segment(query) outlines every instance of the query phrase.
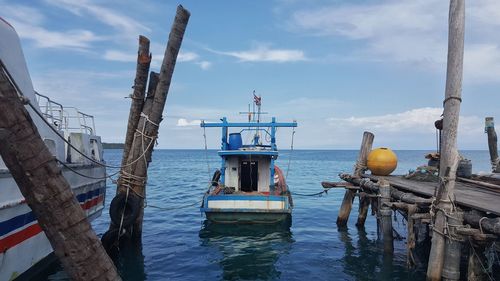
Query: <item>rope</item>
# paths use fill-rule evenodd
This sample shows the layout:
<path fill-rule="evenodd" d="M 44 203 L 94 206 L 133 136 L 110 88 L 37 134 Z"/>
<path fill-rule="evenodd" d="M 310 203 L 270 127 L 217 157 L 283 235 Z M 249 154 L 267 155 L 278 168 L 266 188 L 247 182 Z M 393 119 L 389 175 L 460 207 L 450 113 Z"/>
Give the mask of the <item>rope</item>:
<path fill-rule="evenodd" d="M 443 101 L 443 106 L 445 106 L 446 102 L 452 99 L 454 99 L 458 100 L 461 104 L 462 100 L 460 97 L 451 96 L 447 98 Z"/>
<path fill-rule="evenodd" d="M 126 196 L 124 206 L 123 208 L 119 226 L 118 233 L 117 241 L 119 241 L 120 237 L 120 235 L 122 231 L 124 216 L 125 211 L 128 200 L 129 192 L 130 188 L 127 188 Z"/>
<path fill-rule="evenodd" d="M 113 176 L 119 173 L 121 171 L 118 171 L 112 174 L 104 176 L 105 177 L 94 177 L 83 174 L 75 170 L 65 163 L 61 161 L 58 159 L 56 159 L 56 161 L 65 167 L 69 170 L 78 175 L 86 178 L 93 179 L 105 179 L 109 178 L 112 180 L 113 180 L 112 177 Z"/>
<path fill-rule="evenodd" d="M 324 194 L 322 193 L 327 194 L 328 190 L 323 190 L 323 191 L 315 193 L 309 194 L 303 194 L 299 193 L 291 192 L 292 195 L 303 196 L 311 197 L 312 196 L 318 196 L 320 197 Z"/>
<path fill-rule="evenodd" d="M 482 217 L 479 221 L 479 225 L 481 233 L 483 234 L 484 233 L 483 230 L 482 225 L 482 221 L 488 217 Z"/>
<path fill-rule="evenodd" d="M 113 166 L 104 164 L 91 158 L 84 153 L 82 152 L 73 145 L 52 126 L 30 101 L 28 101 L 28 104 L 33 110 L 52 131 L 55 132 L 58 137 L 59 137 L 74 150 L 88 160 L 98 165 L 109 168 L 114 168 L 119 169 L 130 166 L 137 162 L 139 160 L 144 156 L 144 154 L 140 156 L 136 159 L 133 161 L 122 166 Z"/>
<path fill-rule="evenodd" d="M 290 169 L 291 161 L 294 149 L 294 139 L 295 131 L 295 127 L 293 127 L 292 135 L 291 140 L 291 149 L 290 156 L 289 156 L 287 169 L 285 177 L 285 181 L 287 180 L 289 171 Z"/>
<path fill-rule="evenodd" d="M 175 207 L 168 207 L 170 208 L 161 207 L 153 205 L 147 205 L 147 207 L 149 207 L 157 209 L 164 211 L 168 211 L 180 209 L 186 208 L 198 205 L 199 204 L 203 201 L 201 200 L 191 204 L 183 205 Z"/>
<path fill-rule="evenodd" d="M 37 109 L 28 98 L 26 98 L 22 91 L 16 83 L 12 76 L 1 60 L 0 61 L 0 66 L 10 83 L 18 94 L 20 98 L 23 103 L 29 105 L 33 110 L 49 128 L 69 146 L 85 158 L 90 161 L 96 164 L 104 167 L 113 168 L 121 168 L 129 166 L 133 164 L 140 159 L 142 155 L 135 160 L 123 166 L 113 166 L 104 164 L 89 157 L 78 149 L 62 136 L 59 131 L 56 130 Z M 141 113 L 141 117 L 145 117 L 146 121 L 158 127 L 158 124 L 151 121 L 147 115 Z M 157 138 L 154 135 L 153 138 Z"/>
<path fill-rule="evenodd" d="M 494 279 L 492 278 L 487 270 L 483 264 L 481 260 L 481 258 L 477 253 L 474 248 L 470 239 L 470 236 L 468 240 L 469 241 L 470 247 L 471 248 L 473 253 L 476 257 L 484 272 L 488 277 L 490 280 L 494 281 Z"/>

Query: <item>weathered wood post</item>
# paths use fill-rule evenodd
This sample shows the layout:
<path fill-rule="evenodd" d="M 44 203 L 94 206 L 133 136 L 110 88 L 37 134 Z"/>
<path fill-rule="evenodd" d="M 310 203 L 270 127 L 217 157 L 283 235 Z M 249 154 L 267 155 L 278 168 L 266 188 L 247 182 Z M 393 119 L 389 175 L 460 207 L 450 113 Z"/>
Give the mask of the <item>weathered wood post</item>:
<path fill-rule="evenodd" d="M 487 134 L 488 138 L 488 145 L 490 156 L 492 168 L 492 172 L 496 173 L 500 173 L 500 159 L 498 155 L 497 140 L 497 135 L 494 126 L 494 118 L 492 117 L 486 117 L 485 120 L 485 130 Z"/>
<path fill-rule="evenodd" d="M 364 193 L 358 193 L 359 195 L 359 205 L 358 218 L 356 224 L 357 227 L 364 227 L 365 222 L 368 214 L 368 210 L 371 202 L 371 198 L 368 194 Z"/>
<path fill-rule="evenodd" d="M 433 206 L 434 215 L 432 245 L 429 257 L 427 275 L 427 280 L 441 280 L 444 258 L 445 238 L 449 234 L 445 233 L 446 217 L 452 210 L 452 200 L 454 200 L 454 192 L 457 164 L 458 166 L 457 135 L 461 99 L 464 45 L 464 31 L 465 13 L 464 0 L 450 0 L 449 25 L 448 56 L 446 86 L 444 103 L 443 134 L 441 146 L 440 169 L 440 183 L 435 195 L 435 202 Z"/>
<path fill-rule="evenodd" d="M 364 132 L 360 150 L 354 171 L 353 176 L 360 177 L 363 172 L 367 169 L 366 166 L 367 157 L 372 147 L 374 136 L 371 132 Z M 352 204 L 355 196 L 356 191 L 348 189 L 347 188 L 339 211 L 338 217 L 336 222 L 338 227 L 346 227 L 348 219 L 352 208 Z M 368 208 L 366 208 L 367 213 Z M 366 213 L 364 216 L 366 217 Z"/>
<path fill-rule="evenodd" d="M 137 127 L 143 107 L 147 81 L 151 60 L 151 56 L 149 48 L 150 46 L 150 40 L 144 36 L 140 35 L 139 38 L 139 44 L 137 60 L 136 75 L 134 82 L 133 91 L 132 95 L 130 96 L 131 100 L 131 104 L 127 128 L 126 138 L 125 140 L 121 166 L 125 166 L 127 163 L 128 156 L 133 142 L 135 131 Z"/>
<path fill-rule="evenodd" d="M 145 187 L 147 175 L 148 159 L 150 159 L 154 144 L 157 138 L 158 132 L 170 85 L 177 57 L 190 15 L 191 14 L 179 4 L 177 9 L 162 63 L 158 82 L 154 94 L 154 98 L 149 113 L 143 111 L 137 126 L 138 130 L 135 134 L 131 150 L 128 157 L 127 163 L 134 162 L 136 159 L 143 158 L 132 165 L 125 167 L 122 171 L 121 177 L 128 184 L 122 184 L 118 187 L 120 192 L 125 192 L 130 187 L 141 199 L 141 206 L 144 207 Z M 133 227 L 133 235 L 136 239 L 140 239 L 142 232 L 143 211 L 141 207 L 141 211 Z"/>
<path fill-rule="evenodd" d="M 461 243 L 461 236 L 456 233 L 457 227 L 462 226 L 464 213 L 457 210 L 449 214 L 451 215 L 447 219 L 448 228 L 449 232 L 446 240 L 445 249 L 445 256 L 442 275 L 443 279 L 448 280 L 460 280 L 460 271 Z"/>
<path fill-rule="evenodd" d="M 106 253 L 74 195 L 69 184 L 63 176 L 56 160 L 49 151 L 42 139 L 28 112 L 22 103 L 17 91 L 4 72 L 0 70 L 0 155 L 11 173 L 27 203 L 32 210 L 50 242 L 55 253 L 61 262 L 65 270 L 73 280 L 121 280 L 113 263 Z"/>
<path fill-rule="evenodd" d="M 394 249 L 393 244 L 393 239 L 392 216 L 392 211 L 390 207 L 383 203 L 389 203 L 391 200 L 391 189 L 390 185 L 388 181 L 382 178 L 380 178 L 378 183 L 379 187 L 379 195 L 380 193 L 379 201 L 378 218 L 384 246 L 384 253 L 388 254 L 392 254 Z"/>

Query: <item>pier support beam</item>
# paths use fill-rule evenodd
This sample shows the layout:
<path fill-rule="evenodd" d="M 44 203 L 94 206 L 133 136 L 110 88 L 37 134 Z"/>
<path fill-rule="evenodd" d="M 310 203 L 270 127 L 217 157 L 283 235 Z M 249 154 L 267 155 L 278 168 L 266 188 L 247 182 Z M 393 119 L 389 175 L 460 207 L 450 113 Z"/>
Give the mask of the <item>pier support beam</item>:
<path fill-rule="evenodd" d="M 21 101 L 29 103 L 30 101 L 20 95 L 4 71 L 0 68 L 0 154 L 26 201 L 32 211 L 64 268 L 72 280 L 121 280 L 113 263 L 106 253 L 90 224 L 83 210 L 74 195 L 69 184 L 62 174 L 61 170 L 58 166 L 56 160 L 44 143 L 31 117 Z"/>
<path fill-rule="evenodd" d="M 496 173 L 500 173 L 500 159 L 498 155 L 497 139 L 497 135 L 494 126 L 494 118 L 492 117 L 486 117 L 485 120 L 485 130 L 487 134 L 488 138 L 488 145 L 490 156 L 492 168 L 492 172 Z"/>
<path fill-rule="evenodd" d="M 394 249 L 393 244 L 393 239 L 392 216 L 392 211 L 390 207 L 385 203 L 390 203 L 391 199 L 391 188 L 389 182 L 383 179 L 381 179 L 378 184 L 379 184 L 380 197 L 379 198 L 379 211 L 378 218 L 379 228 L 381 231 L 384 247 L 384 253 L 388 254 L 392 254 Z"/>
<path fill-rule="evenodd" d="M 371 150 L 373 142 L 374 136 L 371 132 L 364 132 L 360 150 L 354 171 L 353 175 L 356 177 L 360 177 L 363 172 L 367 169 L 366 167 L 367 159 L 368 155 Z M 341 207 L 339 211 L 338 217 L 336 222 L 338 227 L 346 227 L 348 219 L 352 208 L 352 204 L 355 197 L 355 191 L 353 190 L 347 189 L 344 196 Z M 369 211 L 367 207 L 365 212 Z M 364 214 L 365 219 L 367 214 Z"/>
<path fill-rule="evenodd" d="M 430 251 L 427 272 L 427 280 L 441 280 L 444 259 L 445 241 L 449 239 L 445 231 L 445 226 L 447 223 L 447 214 L 451 213 L 452 209 L 452 200 L 454 200 L 454 193 L 457 164 L 458 166 L 457 133 L 461 100 L 464 44 L 465 10 L 465 0 L 450 0 L 448 47 L 448 52 L 446 86 L 444 103 L 443 126 L 443 136 L 441 142 L 440 173 L 440 183 L 435 195 L 436 203 L 433 207 L 435 215 L 433 226 L 432 246 Z"/>

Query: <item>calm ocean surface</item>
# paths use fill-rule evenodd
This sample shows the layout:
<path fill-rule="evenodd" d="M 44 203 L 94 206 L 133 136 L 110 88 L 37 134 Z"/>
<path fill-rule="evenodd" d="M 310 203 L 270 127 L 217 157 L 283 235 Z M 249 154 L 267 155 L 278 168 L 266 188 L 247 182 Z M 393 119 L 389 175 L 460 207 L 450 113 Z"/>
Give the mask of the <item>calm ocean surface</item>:
<path fill-rule="evenodd" d="M 291 228 L 264 226 L 215 226 L 206 223 L 197 206 L 165 211 L 149 207 L 145 208 L 142 256 L 134 255 L 118 260 L 118 267 L 124 280 L 424 280 L 426 264 L 413 269 L 407 269 L 405 240 L 395 242 L 395 251 L 393 257 L 384 257 L 380 243 L 377 239 L 377 229 L 375 217 L 369 215 L 364 231 L 354 227 L 357 215 L 357 199 L 350 217 L 348 229 L 338 230 L 335 223 L 344 190 L 333 190 L 321 197 L 309 197 L 295 196 Z M 156 150 L 153 154 L 153 161 L 150 166 L 147 190 L 147 204 L 168 208 L 180 207 L 199 202 L 207 188 L 208 176 L 205 150 Z M 352 172 L 358 150 L 299 150 L 293 152 L 281 151 L 277 164 L 286 172 L 290 155 L 292 159 L 287 182 L 292 192 L 307 194 L 322 191 L 321 181 L 339 181 L 338 174 L 342 172 Z M 399 159 L 397 174 L 403 174 L 425 163 L 424 155 L 430 151 L 395 151 Z M 462 155 L 472 160 L 474 172 L 490 170 L 488 151 L 461 151 Z M 94 229 L 99 236 L 108 228 L 110 219 L 106 207 L 102 216 L 93 222 Z M 122 150 L 105 150 L 105 160 L 112 165 L 120 165 Z M 38 280 L 67 280 L 66 275 L 57 266 Z M 220 166 L 220 162 L 215 150 L 208 150 L 208 156 L 211 173 Z M 106 204 L 108 208 L 115 190 L 115 185 L 108 181 Z M 400 215 L 394 225 L 402 236 L 406 236 L 405 226 Z"/>

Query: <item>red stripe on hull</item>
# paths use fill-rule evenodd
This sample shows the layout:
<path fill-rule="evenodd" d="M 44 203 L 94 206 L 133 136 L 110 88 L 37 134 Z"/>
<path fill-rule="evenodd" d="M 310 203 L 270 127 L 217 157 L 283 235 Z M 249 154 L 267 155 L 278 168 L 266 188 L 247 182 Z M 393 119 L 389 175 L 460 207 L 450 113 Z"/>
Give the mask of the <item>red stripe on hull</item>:
<path fill-rule="evenodd" d="M 36 223 L 20 231 L 5 237 L 0 240 L 0 252 L 4 252 L 9 249 L 34 236 L 42 232 L 42 230 L 38 223 Z M 80 205 L 82 209 L 87 210 L 101 203 L 104 199 L 104 195 L 102 194 L 97 197 L 90 200 Z"/>
<path fill-rule="evenodd" d="M 0 240 L 0 249 L 3 253 L 4 252 L 8 249 L 13 247 L 22 242 L 36 235 L 42 231 L 42 230 L 38 223 L 36 223 L 18 232 L 4 238 Z"/>

